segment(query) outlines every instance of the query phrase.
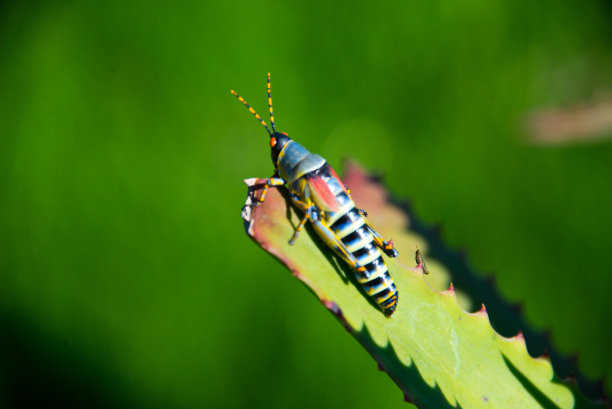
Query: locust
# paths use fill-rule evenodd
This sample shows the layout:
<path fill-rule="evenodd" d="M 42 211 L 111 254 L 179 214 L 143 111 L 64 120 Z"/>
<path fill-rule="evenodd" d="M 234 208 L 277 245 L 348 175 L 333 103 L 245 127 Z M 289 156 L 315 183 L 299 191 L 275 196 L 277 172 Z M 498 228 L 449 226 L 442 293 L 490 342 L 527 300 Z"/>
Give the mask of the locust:
<path fill-rule="evenodd" d="M 269 188 L 275 186 L 286 186 L 289 192 L 291 203 L 303 216 L 289 242 L 292 246 L 307 222 L 311 224 L 313 229 L 323 242 L 330 249 L 349 266 L 363 290 L 376 304 L 386 317 L 391 317 L 398 306 L 398 291 L 381 254 L 394 258 L 398 256 L 398 251 L 394 248 L 392 240 L 385 241 L 366 219 L 367 213 L 355 206 L 348 188 L 324 158 L 309 151 L 285 133 L 276 130 L 271 94 L 270 77 L 268 72 L 267 82 L 268 102 L 271 128 L 249 104 L 246 100 L 233 90 L 230 92 L 239 99 L 265 128 L 268 134 L 272 160 L 275 171 L 265 184 L 257 201 L 252 204 L 256 206 L 263 204 Z"/>

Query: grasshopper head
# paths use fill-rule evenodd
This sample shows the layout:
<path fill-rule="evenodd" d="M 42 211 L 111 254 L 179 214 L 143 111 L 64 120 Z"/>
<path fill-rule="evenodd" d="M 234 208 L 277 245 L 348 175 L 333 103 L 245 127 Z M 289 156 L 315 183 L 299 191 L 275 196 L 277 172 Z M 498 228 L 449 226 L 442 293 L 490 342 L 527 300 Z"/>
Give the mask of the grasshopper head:
<path fill-rule="evenodd" d="M 271 154 L 273 163 L 276 168 L 278 157 L 280 153 L 286 145 L 291 140 L 286 133 L 275 132 L 270 136 L 270 140 Z"/>

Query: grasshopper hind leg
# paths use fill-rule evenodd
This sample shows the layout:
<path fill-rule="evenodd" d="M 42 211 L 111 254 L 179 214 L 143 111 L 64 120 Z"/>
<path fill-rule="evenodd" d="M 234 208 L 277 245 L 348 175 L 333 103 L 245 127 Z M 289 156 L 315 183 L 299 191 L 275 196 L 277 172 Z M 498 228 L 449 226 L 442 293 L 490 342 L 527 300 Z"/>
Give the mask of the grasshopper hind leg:
<path fill-rule="evenodd" d="M 374 237 L 374 243 L 388 256 L 394 258 L 398 257 L 399 253 L 393 246 L 393 240 L 385 241 L 374 229 L 367 221 L 366 225 Z"/>

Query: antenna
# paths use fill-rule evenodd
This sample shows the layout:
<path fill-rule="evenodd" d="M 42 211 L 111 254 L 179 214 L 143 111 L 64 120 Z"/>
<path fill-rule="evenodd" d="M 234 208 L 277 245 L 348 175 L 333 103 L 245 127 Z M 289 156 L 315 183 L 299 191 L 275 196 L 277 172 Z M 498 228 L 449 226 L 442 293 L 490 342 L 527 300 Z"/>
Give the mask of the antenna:
<path fill-rule="evenodd" d="M 248 109 L 256 118 L 266 129 L 269 135 L 272 137 L 273 135 L 265 121 L 261 118 L 251 106 L 247 103 L 245 99 L 238 94 L 233 90 L 231 90 L 231 93 L 239 99 L 239 101 L 243 103 Z M 270 114 L 272 111 L 271 104 L 271 100 L 269 97 L 270 105 Z M 273 126 L 274 128 L 273 119 L 273 118 L 271 118 Z M 269 86 L 268 84 L 268 88 L 269 90 Z"/>
<path fill-rule="evenodd" d="M 271 94 L 270 75 L 268 72 L 267 77 L 267 84 L 268 98 L 269 108 L 270 120 L 274 133 L 276 133 L 275 125 L 274 120 L 273 110 Z"/>

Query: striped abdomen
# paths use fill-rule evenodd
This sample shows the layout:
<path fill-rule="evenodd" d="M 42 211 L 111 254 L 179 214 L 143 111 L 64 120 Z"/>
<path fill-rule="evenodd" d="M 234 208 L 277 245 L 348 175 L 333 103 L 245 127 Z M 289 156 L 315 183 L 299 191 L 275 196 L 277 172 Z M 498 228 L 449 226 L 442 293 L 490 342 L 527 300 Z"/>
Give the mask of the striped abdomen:
<path fill-rule="evenodd" d="M 357 260 L 357 267 L 365 267 L 365 272 L 354 271 L 357 280 L 363 288 L 366 294 L 376 302 L 386 316 L 391 316 L 396 308 L 398 300 L 398 293 L 393 280 L 389 273 L 380 251 L 374 242 L 374 238 L 365 221 L 344 189 L 331 174 L 327 175 L 325 171 L 319 174 L 325 178 L 330 189 L 334 194 L 342 211 L 329 214 L 327 220 L 331 228 Z"/>
<path fill-rule="evenodd" d="M 356 258 L 359 266 L 365 266 L 365 272 L 355 271 L 357 280 L 362 286 L 367 295 L 371 297 L 380 307 L 386 316 L 390 316 L 396 308 L 398 296 L 396 287 L 379 250 L 374 243 L 374 238 L 358 211 L 354 207 L 332 224 L 331 228 Z"/>

